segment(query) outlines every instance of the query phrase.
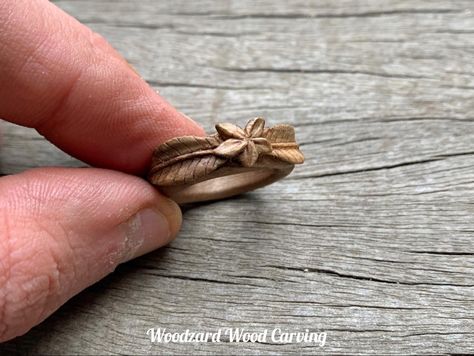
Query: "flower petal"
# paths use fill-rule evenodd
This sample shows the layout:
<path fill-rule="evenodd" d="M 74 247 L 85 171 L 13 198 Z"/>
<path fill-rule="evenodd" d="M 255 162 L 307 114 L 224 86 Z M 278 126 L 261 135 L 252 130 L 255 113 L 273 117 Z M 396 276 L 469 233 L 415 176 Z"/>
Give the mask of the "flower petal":
<path fill-rule="evenodd" d="M 234 157 L 236 156 L 244 150 L 248 143 L 248 141 L 241 140 L 235 139 L 228 139 L 222 143 L 216 148 L 214 149 L 214 153 L 220 156 L 228 157 Z"/>
<path fill-rule="evenodd" d="M 239 160 L 244 167 L 251 167 L 255 164 L 258 159 L 258 152 L 255 145 L 252 141 L 248 141 L 248 143 L 243 151 L 239 156 Z"/>
<path fill-rule="evenodd" d="M 215 127 L 220 136 L 224 139 L 234 138 L 237 139 L 242 139 L 246 137 L 245 132 L 239 127 L 233 124 L 229 123 L 220 123 L 215 126 Z"/>
<path fill-rule="evenodd" d="M 258 153 L 269 153 L 272 151 L 272 147 L 270 142 L 267 139 L 263 138 L 252 138 L 252 142 L 256 145 Z"/>
<path fill-rule="evenodd" d="M 265 121 L 263 118 L 258 117 L 250 121 L 246 124 L 245 131 L 248 137 L 260 137 L 262 134 L 264 129 Z"/>

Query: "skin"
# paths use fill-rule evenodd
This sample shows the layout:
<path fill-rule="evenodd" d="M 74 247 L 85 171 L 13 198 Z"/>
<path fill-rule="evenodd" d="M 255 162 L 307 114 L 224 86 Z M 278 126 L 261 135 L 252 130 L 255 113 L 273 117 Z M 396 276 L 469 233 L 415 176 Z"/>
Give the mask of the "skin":
<path fill-rule="evenodd" d="M 0 178 L 0 342 L 22 335 L 46 318 L 71 297 L 113 271 L 118 264 L 163 246 L 175 237 L 181 225 L 181 213 L 179 207 L 138 176 L 146 171 L 153 149 L 169 138 L 184 135 L 205 135 L 201 127 L 175 109 L 155 92 L 105 40 L 46 0 L 0 0 L 0 117 L 14 123 L 33 128 L 63 150 L 97 168 L 38 168 L 15 175 Z"/>

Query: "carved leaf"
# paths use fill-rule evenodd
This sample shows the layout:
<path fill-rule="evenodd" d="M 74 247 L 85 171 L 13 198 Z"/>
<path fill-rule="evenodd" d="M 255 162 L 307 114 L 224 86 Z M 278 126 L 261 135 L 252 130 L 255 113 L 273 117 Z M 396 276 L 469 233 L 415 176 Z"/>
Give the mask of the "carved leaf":
<path fill-rule="evenodd" d="M 153 166 L 157 165 L 184 154 L 192 153 L 198 151 L 212 149 L 218 146 L 222 141 L 215 135 L 213 136 L 202 137 L 190 136 L 185 136 L 172 139 L 161 145 L 154 151 L 152 165 Z"/>
<path fill-rule="evenodd" d="M 211 151 L 223 142 L 217 135 L 204 137 L 186 136 L 172 139 L 161 145 L 154 151 L 152 162 L 152 170 L 149 178 L 152 183 L 158 185 L 170 185 L 186 183 L 202 177 L 219 168 L 226 160 L 215 156 Z"/>
<path fill-rule="evenodd" d="M 151 183 L 156 185 L 165 186 L 188 183 L 208 175 L 220 167 L 226 162 L 226 158 L 220 158 L 210 153 L 209 155 L 192 158 L 177 162 L 166 167 L 151 174 L 150 179 Z"/>
<path fill-rule="evenodd" d="M 299 149 L 300 148 L 282 148 L 276 149 L 274 148 L 271 154 L 271 156 L 275 157 L 283 161 L 293 164 L 300 164 L 304 162 L 304 157 L 302 153 Z"/>
<path fill-rule="evenodd" d="M 272 143 L 289 142 L 295 142 L 295 134 L 293 126 L 283 124 L 275 125 L 275 126 L 264 131 L 262 136 Z"/>
<path fill-rule="evenodd" d="M 297 144 L 296 145 L 294 128 L 289 125 L 280 124 L 273 127 L 265 130 L 262 136 L 272 143 L 272 149 L 271 156 L 275 157 L 283 161 L 294 164 L 299 164 L 304 162 L 304 157 Z"/>

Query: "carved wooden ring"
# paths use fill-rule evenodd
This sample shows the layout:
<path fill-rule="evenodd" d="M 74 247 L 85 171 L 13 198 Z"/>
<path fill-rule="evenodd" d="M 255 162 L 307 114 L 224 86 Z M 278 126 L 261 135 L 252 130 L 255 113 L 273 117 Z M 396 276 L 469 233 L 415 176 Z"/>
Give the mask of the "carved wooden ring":
<path fill-rule="evenodd" d="M 220 199 L 259 188 L 272 183 L 288 175 L 293 169 L 295 164 L 300 164 L 304 162 L 304 157 L 295 140 L 295 135 L 293 127 L 289 125 L 277 125 L 271 128 L 264 128 L 265 122 L 261 117 L 249 121 L 244 130 L 230 123 L 221 123 L 216 125 L 217 134 L 204 137 L 192 136 L 184 136 L 171 139 L 157 147 L 153 154 L 152 165 L 149 175 L 149 181 L 159 187 L 161 191 L 178 203 L 189 203 L 193 202 Z"/>

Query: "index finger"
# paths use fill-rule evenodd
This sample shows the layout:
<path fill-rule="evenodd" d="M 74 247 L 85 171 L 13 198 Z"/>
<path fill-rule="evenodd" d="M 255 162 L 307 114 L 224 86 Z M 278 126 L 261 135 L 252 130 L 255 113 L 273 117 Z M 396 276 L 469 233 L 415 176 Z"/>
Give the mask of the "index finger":
<path fill-rule="evenodd" d="M 35 128 L 49 140 L 68 153 L 92 165 L 110 168 L 132 173 L 142 173 L 149 162 L 154 147 L 170 138 L 183 135 L 205 135 L 201 127 L 181 114 L 155 92 L 104 39 L 46 0 L 8 0 L 0 2 L 0 117 L 18 124 Z"/>

